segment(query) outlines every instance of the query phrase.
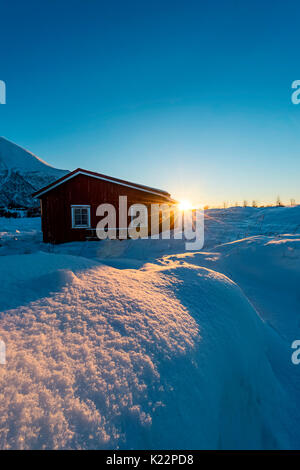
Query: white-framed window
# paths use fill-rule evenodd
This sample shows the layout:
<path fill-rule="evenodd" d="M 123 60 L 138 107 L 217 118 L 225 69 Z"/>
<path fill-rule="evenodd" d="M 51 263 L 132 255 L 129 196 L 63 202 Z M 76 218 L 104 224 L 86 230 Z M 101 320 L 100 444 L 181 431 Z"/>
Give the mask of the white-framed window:
<path fill-rule="evenodd" d="M 90 205 L 72 205 L 71 208 L 72 228 L 90 228 Z"/>

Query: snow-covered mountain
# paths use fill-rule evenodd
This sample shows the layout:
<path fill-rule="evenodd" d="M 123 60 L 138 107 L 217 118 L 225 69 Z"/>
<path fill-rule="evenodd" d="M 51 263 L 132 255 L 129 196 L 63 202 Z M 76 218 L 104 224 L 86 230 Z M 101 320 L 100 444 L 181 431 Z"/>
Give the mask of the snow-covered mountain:
<path fill-rule="evenodd" d="M 34 207 L 40 203 L 32 198 L 32 193 L 55 180 L 65 175 L 68 171 L 55 168 L 50 165 L 35 155 L 3 137 L 0 137 L 0 207 L 7 207 L 11 205 L 27 207 Z"/>

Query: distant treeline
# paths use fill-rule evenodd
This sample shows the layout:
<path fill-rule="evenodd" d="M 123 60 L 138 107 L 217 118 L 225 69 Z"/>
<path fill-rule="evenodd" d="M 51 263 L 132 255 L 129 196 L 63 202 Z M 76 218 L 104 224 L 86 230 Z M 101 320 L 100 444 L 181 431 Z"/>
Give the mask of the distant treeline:
<path fill-rule="evenodd" d="M 9 206 L 11 207 L 0 207 L 0 217 L 12 218 L 31 217 L 38 217 L 41 215 L 40 208 L 38 207 L 31 208 L 15 207 Z"/>
<path fill-rule="evenodd" d="M 276 200 L 275 204 L 259 204 L 259 203 L 256 199 L 249 203 L 246 199 L 242 203 L 236 202 L 231 205 L 228 202 L 224 201 L 222 205 L 218 207 L 213 207 L 208 205 L 204 206 L 204 210 L 206 210 L 216 208 L 223 208 L 225 209 L 231 207 L 251 207 L 255 208 L 274 207 L 293 207 L 297 205 L 295 198 L 291 198 L 289 204 L 283 204 L 279 195 Z"/>

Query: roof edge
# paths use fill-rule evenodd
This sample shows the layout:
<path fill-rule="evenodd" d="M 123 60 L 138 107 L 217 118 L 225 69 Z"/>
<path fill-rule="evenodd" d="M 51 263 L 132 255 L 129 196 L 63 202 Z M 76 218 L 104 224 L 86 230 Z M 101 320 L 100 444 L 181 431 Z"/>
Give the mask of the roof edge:
<path fill-rule="evenodd" d="M 123 186 L 157 195 L 163 197 L 172 201 L 171 195 L 166 191 L 142 185 L 123 180 L 105 175 L 80 168 L 78 168 L 68 173 L 62 177 L 37 191 L 32 194 L 32 197 L 36 198 L 40 198 L 44 194 L 52 190 L 56 187 L 60 185 L 79 174 L 83 174 L 94 178 L 99 179 Z"/>

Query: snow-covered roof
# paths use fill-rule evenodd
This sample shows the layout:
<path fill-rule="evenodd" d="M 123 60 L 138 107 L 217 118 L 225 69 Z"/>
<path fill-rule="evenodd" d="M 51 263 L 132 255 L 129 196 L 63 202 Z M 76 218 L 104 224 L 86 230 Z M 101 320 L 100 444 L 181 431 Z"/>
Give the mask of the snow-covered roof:
<path fill-rule="evenodd" d="M 105 175 L 87 170 L 77 168 L 77 169 L 57 180 L 45 187 L 34 193 L 32 197 L 38 198 L 62 184 L 63 184 L 78 175 L 81 174 L 94 178 L 124 186 L 142 191 L 156 195 L 167 199 L 171 202 L 176 202 L 171 199 L 170 194 L 166 191 L 134 183 Z"/>

